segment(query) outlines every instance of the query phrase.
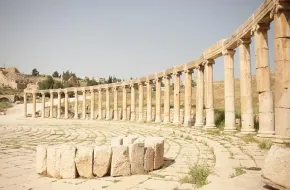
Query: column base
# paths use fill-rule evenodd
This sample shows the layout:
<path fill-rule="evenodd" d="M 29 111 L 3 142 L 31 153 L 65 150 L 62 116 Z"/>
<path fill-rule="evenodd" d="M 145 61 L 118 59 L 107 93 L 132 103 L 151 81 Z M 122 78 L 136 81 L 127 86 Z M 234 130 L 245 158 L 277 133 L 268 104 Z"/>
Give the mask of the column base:
<path fill-rule="evenodd" d="M 138 120 L 138 123 L 144 123 L 144 120 Z"/>
<path fill-rule="evenodd" d="M 236 133 L 237 131 L 237 129 L 235 128 L 226 128 L 228 129 L 224 129 L 223 133 L 228 134 L 232 133 Z"/>
<path fill-rule="evenodd" d="M 213 124 L 209 125 L 207 125 L 203 128 L 206 130 L 218 130 L 218 128 Z"/>
<path fill-rule="evenodd" d="M 173 124 L 177 125 L 181 125 L 182 124 L 181 121 L 175 120 L 177 121 L 173 121 Z"/>
<path fill-rule="evenodd" d="M 170 122 L 168 121 L 163 121 L 162 124 L 170 124 Z"/>
<path fill-rule="evenodd" d="M 161 123 L 161 120 L 155 120 L 154 123 L 159 124 Z"/>
<path fill-rule="evenodd" d="M 272 140 L 274 143 L 285 144 L 283 143 L 288 144 L 290 143 L 290 137 L 283 136 L 277 135 L 275 135 L 273 140 Z"/>
<path fill-rule="evenodd" d="M 256 129 L 241 129 L 241 130 L 240 134 L 245 135 L 250 134 L 254 134 L 258 133 L 254 130 Z"/>
<path fill-rule="evenodd" d="M 276 133 L 273 131 L 258 131 L 257 137 L 272 138 L 276 137 L 275 136 L 274 134 Z"/>
<path fill-rule="evenodd" d="M 194 127 L 197 128 L 201 128 L 205 125 L 202 123 L 195 123 Z"/>

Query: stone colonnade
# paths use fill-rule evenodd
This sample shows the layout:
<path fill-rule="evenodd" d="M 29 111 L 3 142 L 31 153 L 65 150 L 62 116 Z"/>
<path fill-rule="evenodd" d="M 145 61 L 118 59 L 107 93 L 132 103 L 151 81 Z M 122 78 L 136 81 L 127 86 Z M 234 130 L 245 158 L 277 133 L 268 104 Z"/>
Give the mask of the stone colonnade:
<path fill-rule="evenodd" d="M 195 61 L 179 66 L 172 68 L 162 72 L 126 82 L 104 85 L 95 86 L 88 88 L 63 89 L 48 91 L 27 91 L 24 95 L 24 115 L 27 116 L 27 93 L 32 93 L 32 117 L 36 117 L 36 94 L 42 94 L 42 119 L 44 116 L 45 94 L 50 93 L 50 117 L 53 117 L 53 98 L 56 93 L 58 94 L 58 110 L 57 118 L 60 118 L 60 109 L 62 93 L 66 96 L 64 100 L 65 110 L 64 119 L 68 118 L 68 92 L 74 92 L 75 104 L 75 119 L 78 119 L 78 93 L 82 92 L 83 98 L 83 110 L 82 119 L 88 118 L 95 119 L 95 105 L 94 94 L 98 91 L 98 119 L 104 119 L 102 113 L 102 96 L 105 90 L 106 108 L 105 120 L 126 120 L 142 122 L 170 123 L 170 98 L 173 98 L 174 113 L 173 116 L 173 123 L 178 125 L 182 123 L 186 126 L 194 126 L 198 128 L 204 127 L 207 130 L 216 129 L 214 114 L 213 69 L 216 57 L 224 56 L 224 80 L 225 118 L 225 126 L 224 131 L 228 133 L 238 131 L 235 123 L 236 117 L 234 82 L 234 66 L 235 61 L 239 63 L 240 80 L 241 114 L 241 134 L 248 134 L 255 133 L 254 122 L 251 61 L 251 56 L 250 45 L 254 40 L 257 89 L 259 102 L 259 127 L 258 136 L 263 137 L 271 137 L 275 136 L 281 139 L 290 138 L 290 55 L 289 51 L 290 47 L 290 15 L 290 1 L 286 0 L 277 0 L 273 1 L 265 1 L 263 5 L 237 30 L 235 34 L 228 38 L 220 41 L 206 50 L 200 58 Z M 268 33 L 271 21 L 274 21 L 274 44 L 275 76 L 275 95 L 271 89 L 269 60 Z M 196 110 L 195 117 L 195 124 L 191 112 L 193 103 L 192 100 L 192 73 L 197 72 Z M 184 121 L 181 120 L 180 111 L 180 76 L 184 74 L 185 83 L 184 106 Z M 87 92 L 90 92 L 91 99 L 90 116 L 86 116 L 86 109 L 85 104 Z M 155 86 L 155 115 L 153 115 L 152 108 L 152 96 L 153 86 Z M 131 103 L 130 112 L 127 111 L 127 96 L 129 88 L 131 93 Z M 146 118 L 144 121 L 144 91 L 146 94 L 147 99 L 146 106 Z M 170 80 L 174 82 L 173 97 L 170 96 Z M 117 107 L 120 100 L 122 103 L 122 116 Z M 234 59 L 236 48 L 239 53 L 239 61 Z M 113 100 L 113 113 L 110 112 L 110 105 Z M 122 102 L 118 91 L 122 90 Z M 164 94 L 162 103 L 161 94 L 162 90 Z M 136 107 L 137 96 L 138 98 L 138 111 Z M 113 93 L 113 99 L 110 99 L 110 93 Z M 160 114 L 163 113 L 163 121 Z M 165 87 L 161 88 L 162 82 Z M 135 93 L 138 88 L 138 94 Z"/>

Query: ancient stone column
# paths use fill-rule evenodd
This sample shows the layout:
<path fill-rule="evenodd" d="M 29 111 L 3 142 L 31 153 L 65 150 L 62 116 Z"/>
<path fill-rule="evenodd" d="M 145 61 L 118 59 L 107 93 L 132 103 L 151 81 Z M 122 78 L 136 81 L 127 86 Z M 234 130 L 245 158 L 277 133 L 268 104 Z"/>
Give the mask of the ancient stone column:
<path fill-rule="evenodd" d="M 207 102 L 207 68 L 208 67 L 204 66 L 204 104 L 206 108 Z"/>
<path fill-rule="evenodd" d="M 32 108 L 32 117 L 35 118 L 36 118 L 36 92 L 34 92 L 32 93 L 33 97 Z"/>
<path fill-rule="evenodd" d="M 27 115 L 27 94 L 28 93 L 24 92 L 24 116 L 26 119 Z"/>
<path fill-rule="evenodd" d="M 122 120 L 125 121 L 127 120 L 127 87 L 125 84 L 123 87 L 123 98 L 122 96 L 123 100 L 123 116 Z"/>
<path fill-rule="evenodd" d="M 61 117 L 61 92 L 59 88 L 58 93 L 58 99 L 57 112 L 57 118 L 60 119 Z"/>
<path fill-rule="evenodd" d="M 45 118 L 45 93 L 44 92 L 40 93 L 42 94 L 42 112 L 41 117 L 44 118 Z"/>
<path fill-rule="evenodd" d="M 134 83 L 132 83 L 131 86 L 131 115 L 130 120 L 132 121 L 136 121 L 136 98 L 135 91 L 136 87 Z"/>
<path fill-rule="evenodd" d="M 114 120 L 118 120 L 119 116 L 118 118 L 118 88 L 116 85 L 114 88 Z"/>
<path fill-rule="evenodd" d="M 259 100 L 259 131 L 258 136 L 263 136 L 274 135 L 274 115 L 273 94 L 271 88 L 271 80 L 269 62 L 269 58 L 268 37 L 267 32 L 270 28 L 270 24 L 258 24 L 252 32 L 254 32 L 255 45 L 256 67 L 256 75 L 257 89 Z"/>
<path fill-rule="evenodd" d="M 181 72 L 178 71 L 174 73 L 174 112 L 173 123 L 176 124 L 181 124 L 180 119 L 180 78 Z"/>
<path fill-rule="evenodd" d="M 234 132 L 237 131 L 235 124 L 235 98 L 234 79 L 234 58 L 235 50 L 229 49 L 227 49 L 223 51 L 224 61 L 224 86 L 225 106 L 225 124 L 224 131 L 228 133 Z"/>
<path fill-rule="evenodd" d="M 139 116 L 138 121 L 140 122 L 144 122 L 143 117 L 143 112 L 144 108 L 143 110 L 144 102 L 144 84 L 145 83 L 141 82 L 137 85 L 139 85 L 138 89 L 139 91 L 139 108 L 138 113 L 139 111 Z"/>
<path fill-rule="evenodd" d="M 50 91 L 50 118 L 53 118 L 53 114 L 54 100 L 54 92 L 52 91 Z"/>
<path fill-rule="evenodd" d="M 155 105 L 156 103 L 155 107 L 156 111 L 155 123 L 160 123 L 161 121 L 161 84 L 162 78 L 155 77 L 157 78 L 155 79 L 156 85 L 156 102 Z"/>
<path fill-rule="evenodd" d="M 102 90 L 100 87 L 98 90 L 98 120 L 102 120 Z"/>
<path fill-rule="evenodd" d="M 289 141 L 290 135 L 290 1 L 279 1 L 273 12 L 274 20 L 274 47 L 275 52 L 274 56 L 275 68 L 275 133 L 277 138 L 287 138 Z"/>
<path fill-rule="evenodd" d="M 65 93 L 65 97 L 64 101 L 65 109 L 64 119 L 68 119 L 68 91 L 66 90 L 63 92 Z"/>
<path fill-rule="evenodd" d="M 78 92 L 76 87 L 74 92 L 75 96 L 75 100 L 74 111 L 75 112 L 74 115 L 74 119 L 78 119 Z"/>
<path fill-rule="evenodd" d="M 86 91 L 84 88 L 82 91 L 83 98 L 82 111 L 82 119 L 86 119 Z"/>
<path fill-rule="evenodd" d="M 246 39 L 240 39 L 238 43 L 239 44 L 240 62 L 240 81 L 241 103 L 241 116 L 242 124 L 241 133 L 246 134 L 253 133 L 255 132 L 254 125 L 253 103 L 252 100 L 252 84 L 251 77 L 252 79 L 251 70 L 250 49 L 250 45 L 251 41 L 252 40 L 244 38 Z"/>
<path fill-rule="evenodd" d="M 208 130 L 212 129 L 216 129 L 214 115 L 214 102 L 213 85 L 213 68 L 214 60 L 213 60 L 209 59 L 211 60 L 206 60 L 205 65 L 206 68 L 207 66 L 207 90 L 206 94 L 207 99 L 206 112 L 206 124 L 205 129 Z"/>
<path fill-rule="evenodd" d="M 184 71 L 185 75 L 185 90 L 184 107 L 184 125 L 189 127 L 192 126 L 191 119 L 191 115 L 192 97 L 192 76 L 193 70 L 191 69 L 187 69 L 187 67 Z"/>
<path fill-rule="evenodd" d="M 90 115 L 90 119 L 93 120 L 95 119 L 95 92 L 93 88 L 90 89 L 91 97 L 91 102 Z"/>
<path fill-rule="evenodd" d="M 110 120 L 110 89 L 108 86 L 106 89 L 106 120 Z"/>
<path fill-rule="evenodd" d="M 204 66 L 200 65 L 198 69 L 197 87 L 196 90 L 196 114 L 195 127 L 199 128 L 203 127 L 204 123 L 203 121 L 203 117 L 204 99 Z"/>
<path fill-rule="evenodd" d="M 165 86 L 164 93 L 164 118 L 163 123 L 170 123 L 170 83 L 171 75 L 167 75 L 165 76 L 164 77 Z"/>
<path fill-rule="evenodd" d="M 147 113 L 146 122 L 152 122 L 152 81 L 150 80 L 149 79 L 146 83 L 147 93 Z"/>

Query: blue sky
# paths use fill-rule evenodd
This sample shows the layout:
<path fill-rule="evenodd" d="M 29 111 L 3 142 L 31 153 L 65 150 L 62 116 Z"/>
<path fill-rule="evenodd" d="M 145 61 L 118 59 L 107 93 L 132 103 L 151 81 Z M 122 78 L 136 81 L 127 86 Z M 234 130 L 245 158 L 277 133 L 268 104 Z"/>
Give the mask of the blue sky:
<path fill-rule="evenodd" d="M 259 6 L 264 0 L 149 0 L 105 0 L 101 1 L 96 0 L 0 0 L 0 65 L 15 66 L 19 68 L 21 72 L 30 73 L 33 68 L 37 68 L 42 74 L 50 74 L 55 71 L 71 70 L 81 77 L 86 76 L 95 76 L 106 77 L 111 74 L 121 78 L 138 77 L 143 76 L 161 71 L 176 65 L 182 64 L 195 59 L 200 56 L 205 49 L 219 40 L 230 36 Z M 214 79 L 223 80 L 223 58 L 218 58 L 214 67 Z M 235 56 L 236 76 L 239 77 L 238 50 Z M 254 43 L 251 44 L 253 75 L 254 73 Z M 269 34 L 270 50 L 273 46 L 273 28 Z M 271 49 L 270 53 L 271 67 L 273 62 Z"/>

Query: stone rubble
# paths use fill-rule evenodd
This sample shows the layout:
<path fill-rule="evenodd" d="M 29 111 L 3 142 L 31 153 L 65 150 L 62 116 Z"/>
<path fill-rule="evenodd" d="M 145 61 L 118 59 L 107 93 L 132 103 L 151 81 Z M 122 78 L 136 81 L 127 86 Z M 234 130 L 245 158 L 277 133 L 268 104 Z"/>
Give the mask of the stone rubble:
<path fill-rule="evenodd" d="M 36 155 L 36 173 L 45 176 L 56 178 L 70 179 L 77 178 L 78 176 L 86 178 L 91 178 L 95 176 L 102 177 L 109 175 L 114 177 L 121 176 L 127 176 L 137 174 L 143 174 L 161 168 L 164 163 L 164 139 L 160 137 L 141 137 L 134 135 L 129 135 L 127 136 L 115 137 L 112 139 L 110 147 L 104 146 L 94 146 L 96 147 L 89 146 L 57 145 L 50 146 L 46 145 L 38 145 Z"/>

